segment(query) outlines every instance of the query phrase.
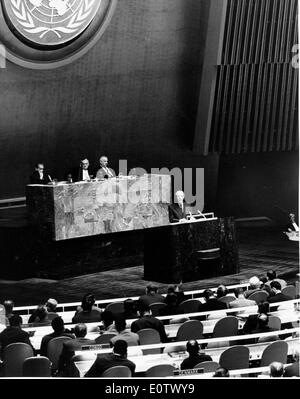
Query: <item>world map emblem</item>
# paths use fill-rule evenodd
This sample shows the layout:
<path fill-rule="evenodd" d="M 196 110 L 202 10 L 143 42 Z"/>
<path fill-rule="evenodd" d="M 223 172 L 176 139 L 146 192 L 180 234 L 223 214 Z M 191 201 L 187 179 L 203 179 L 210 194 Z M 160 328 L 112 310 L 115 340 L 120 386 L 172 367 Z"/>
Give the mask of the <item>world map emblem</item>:
<path fill-rule="evenodd" d="M 65 65 L 79 58 L 92 48 L 106 30 L 116 8 L 118 0 L 0 0 L 0 43 L 5 47 L 7 59 L 22 66 L 35 69 L 50 69 Z"/>
<path fill-rule="evenodd" d="M 101 5 L 101 0 L 5 0 L 4 2 L 7 14 L 11 22 L 20 34 L 28 40 L 32 41 L 37 44 L 49 46 L 56 46 L 72 40 L 82 33 L 92 21 Z"/>

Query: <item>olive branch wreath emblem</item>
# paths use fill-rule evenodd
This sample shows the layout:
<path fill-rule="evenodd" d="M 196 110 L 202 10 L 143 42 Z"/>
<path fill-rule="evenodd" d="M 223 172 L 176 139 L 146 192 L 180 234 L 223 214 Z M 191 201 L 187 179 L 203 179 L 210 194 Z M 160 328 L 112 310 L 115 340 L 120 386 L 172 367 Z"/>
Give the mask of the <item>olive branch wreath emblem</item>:
<path fill-rule="evenodd" d="M 12 10 L 17 19 L 19 24 L 23 26 L 25 31 L 29 33 L 35 34 L 39 34 L 40 39 L 49 32 L 53 32 L 60 38 L 62 37 L 61 32 L 67 34 L 77 32 L 84 23 L 91 12 L 95 0 L 84 0 L 79 8 L 72 17 L 66 26 L 59 26 L 54 28 L 50 28 L 45 26 L 37 26 L 32 16 L 28 10 L 27 10 L 23 0 L 11 0 Z"/>

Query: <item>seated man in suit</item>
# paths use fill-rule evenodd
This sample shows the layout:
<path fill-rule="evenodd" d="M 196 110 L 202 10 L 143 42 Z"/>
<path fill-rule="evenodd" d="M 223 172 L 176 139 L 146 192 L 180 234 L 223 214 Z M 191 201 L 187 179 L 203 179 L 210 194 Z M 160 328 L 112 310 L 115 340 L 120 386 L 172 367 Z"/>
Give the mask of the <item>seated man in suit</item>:
<path fill-rule="evenodd" d="M 3 356 L 3 352 L 6 347 L 10 344 L 15 343 L 25 343 L 31 346 L 34 352 L 34 349 L 30 341 L 29 335 L 25 330 L 24 332 L 21 328 L 22 319 L 21 316 L 15 314 L 9 318 L 9 323 L 11 324 L 0 333 L 0 345 L 1 357 Z"/>
<path fill-rule="evenodd" d="M 127 348 L 128 346 L 126 341 L 118 339 L 114 344 L 113 353 L 102 354 L 98 354 L 96 360 L 88 371 L 85 375 L 85 377 L 101 377 L 104 371 L 112 367 L 119 366 L 127 366 L 131 370 L 132 376 L 134 373 L 136 365 L 134 363 L 127 359 Z"/>
<path fill-rule="evenodd" d="M 91 179 L 91 177 L 89 173 L 89 160 L 85 158 L 86 159 L 81 160 L 80 162 L 80 166 L 78 172 L 77 181 L 90 181 Z"/>
<path fill-rule="evenodd" d="M 30 177 L 30 184 L 40 184 L 44 185 L 49 183 L 51 180 L 48 174 L 45 172 L 43 163 L 37 163 L 35 166 L 35 170 L 31 176 Z"/>
<path fill-rule="evenodd" d="M 209 361 L 212 361 L 212 358 L 204 353 L 199 352 L 200 348 L 198 342 L 195 340 L 191 340 L 187 342 L 186 346 L 186 350 L 189 354 L 189 357 L 183 360 L 181 364 L 181 370 L 189 369 L 193 369 L 198 363 Z M 200 365 L 199 368 L 201 367 Z"/>
<path fill-rule="evenodd" d="M 187 220 L 186 217 L 186 205 L 184 200 L 185 196 L 184 192 L 182 191 L 177 191 L 175 194 L 177 202 L 173 204 L 169 205 L 168 209 L 169 211 L 169 219 L 170 223 L 172 223 L 183 222 Z"/>
<path fill-rule="evenodd" d="M 227 307 L 226 303 L 219 301 L 216 297 L 213 291 L 209 289 L 207 289 L 203 292 L 204 300 L 205 298 L 205 303 L 200 303 L 198 308 L 198 312 L 204 312 L 209 311 L 222 310 L 227 309 Z M 200 316 L 196 319 L 202 320 L 206 320 L 206 316 Z M 224 312 L 224 317 L 226 316 L 226 312 Z"/>
<path fill-rule="evenodd" d="M 149 305 L 153 303 L 159 303 L 157 302 L 163 303 L 165 302 L 165 298 L 161 295 L 158 292 L 158 288 L 156 285 L 152 284 L 148 284 L 146 288 L 146 293 L 143 295 L 139 297 L 138 301 L 137 306 L 140 306 L 140 304 L 147 305 Z"/>
<path fill-rule="evenodd" d="M 128 330 L 126 330 L 126 320 L 124 316 L 118 316 L 115 321 L 115 327 L 118 334 L 114 337 L 110 341 L 113 347 L 118 340 L 122 340 L 126 341 L 128 346 L 135 346 L 139 345 L 139 335 Z"/>
<path fill-rule="evenodd" d="M 267 299 L 269 303 L 274 303 L 278 302 L 287 301 L 291 299 L 291 298 L 283 294 L 282 295 L 281 288 L 282 288 L 280 283 L 277 281 L 273 280 L 270 284 L 271 290 L 273 291 L 274 295 L 269 297 Z"/>
<path fill-rule="evenodd" d="M 96 175 L 97 179 L 102 180 L 106 178 L 110 178 L 115 177 L 115 174 L 113 170 L 109 168 L 108 167 L 108 158 L 105 156 L 101 156 L 99 161 L 100 163 L 100 169 L 98 170 Z"/>

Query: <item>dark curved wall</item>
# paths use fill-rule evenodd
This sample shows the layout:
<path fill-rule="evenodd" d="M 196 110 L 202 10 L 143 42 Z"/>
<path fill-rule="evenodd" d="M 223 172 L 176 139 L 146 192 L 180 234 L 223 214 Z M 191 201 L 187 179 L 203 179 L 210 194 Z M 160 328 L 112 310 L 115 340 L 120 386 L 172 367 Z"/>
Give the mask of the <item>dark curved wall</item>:
<path fill-rule="evenodd" d="M 204 38 L 208 12 L 208 2 L 200 0 L 120 0 L 109 27 L 95 47 L 82 58 L 71 65 L 50 71 L 37 71 L 25 69 L 8 62 L 7 69 L 0 69 L 0 145 L 1 149 L 0 168 L 0 199 L 24 195 L 24 188 L 34 163 L 39 160 L 44 162 L 52 177 L 63 178 L 67 170 L 77 165 L 82 157 L 88 157 L 93 166 L 97 165 L 98 157 L 103 153 L 108 154 L 112 168 L 117 168 L 119 159 L 127 159 L 129 167 L 140 166 L 146 169 L 153 167 L 205 167 L 205 190 L 206 208 L 213 209 L 217 182 L 218 156 L 201 157 L 192 152 L 192 138 L 196 117 Z"/>

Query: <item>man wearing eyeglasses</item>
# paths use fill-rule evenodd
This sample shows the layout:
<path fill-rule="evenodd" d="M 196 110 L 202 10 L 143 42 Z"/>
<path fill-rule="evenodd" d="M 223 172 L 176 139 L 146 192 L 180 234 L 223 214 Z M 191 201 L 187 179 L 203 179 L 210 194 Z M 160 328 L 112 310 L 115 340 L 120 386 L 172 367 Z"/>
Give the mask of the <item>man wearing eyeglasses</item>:
<path fill-rule="evenodd" d="M 37 163 L 35 166 L 35 170 L 31 176 L 30 177 L 30 184 L 43 184 L 41 185 L 47 184 L 50 182 L 51 182 L 50 176 L 45 172 L 44 165 L 43 163 Z"/>

